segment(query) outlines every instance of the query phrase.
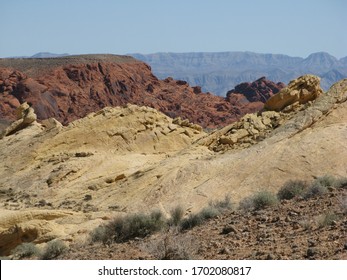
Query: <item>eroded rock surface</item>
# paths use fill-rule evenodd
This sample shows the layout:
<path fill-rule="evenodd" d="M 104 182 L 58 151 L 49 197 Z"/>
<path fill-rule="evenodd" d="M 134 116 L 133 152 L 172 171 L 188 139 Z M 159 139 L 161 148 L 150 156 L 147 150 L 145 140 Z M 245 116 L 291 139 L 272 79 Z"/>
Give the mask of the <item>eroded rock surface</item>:
<path fill-rule="evenodd" d="M 293 106 L 301 104 L 305 104 L 310 101 L 314 100 L 323 93 L 323 91 L 320 86 L 320 78 L 316 76 L 312 75 L 304 75 L 290 82 L 287 87 L 283 89 L 277 94 L 269 98 L 264 105 L 265 109 L 275 111 L 280 111 L 284 109 L 288 106 Z"/>

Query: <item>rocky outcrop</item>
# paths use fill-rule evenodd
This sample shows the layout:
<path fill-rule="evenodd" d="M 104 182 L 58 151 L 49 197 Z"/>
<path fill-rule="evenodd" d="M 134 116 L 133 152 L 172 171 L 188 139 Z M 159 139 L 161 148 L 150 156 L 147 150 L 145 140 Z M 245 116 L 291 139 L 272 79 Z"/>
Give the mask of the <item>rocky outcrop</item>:
<path fill-rule="evenodd" d="M 246 98 L 248 102 L 260 102 L 264 103 L 272 96 L 278 92 L 285 87 L 285 83 L 275 83 L 271 81 L 266 79 L 266 77 L 262 77 L 254 82 L 249 83 L 247 82 L 237 85 L 234 89 L 227 92 L 226 98 L 229 102 L 233 99 L 235 94 L 242 94 Z"/>
<path fill-rule="evenodd" d="M 26 102 L 22 104 L 16 109 L 16 114 L 17 120 L 12 123 L 6 128 L 0 136 L 1 137 L 10 135 L 15 133 L 20 130 L 25 128 L 31 124 L 36 121 L 37 117 L 32 107 L 30 107 Z"/>
<path fill-rule="evenodd" d="M 339 95 L 334 95 L 334 89 L 338 84 L 333 86 L 327 94 L 322 99 L 317 99 L 323 92 L 319 84 L 320 80 L 319 77 L 311 75 L 304 75 L 290 82 L 288 86 L 281 90 L 278 94 L 274 95 L 265 103 L 264 107 L 265 111 L 246 115 L 236 122 L 217 131 L 202 141 L 201 143 L 208 146 L 212 151 L 222 151 L 230 149 L 241 149 L 249 147 L 263 140 L 273 133 L 279 134 L 284 131 L 287 134 L 293 131 L 300 131 L 311 125 L 327 112 L 328 108 L 332 107 L 334 103 L 341 103 Z M 336 92 L 344 92 L 343 89 L 336 89 Z M 285 123 L 284 127 L 280 126 Z"/>
<path fill-rule="evenodd" d="M 241 149 L 249 147 L 254 144 L 255 144 L 264 139 L 269 135 L 272 130 L 278 127 L 283 121 L 280 114 L 272 111 L 264 112 L 260 114 L 246 114 L 241 120 L 230 125 L 216 132 L 210 136 L 200 142 L 206 145 L 211 149 L 216 152 L 226 150 L 231 148 L 235 149 L 236 148 Z"/>
<path fill-rule="evenodd" d="M 15 119 L 15 109 L 20 103 L 27 102 L 31 104 L 35 111 L 39 121 L 53 117 L 60 122 L 65 125 L 74 120 L 84 117 L 89 113 L 94 112 L 108 106 L 122 106 L 128 103 L 148 106 L 158 110 L 173 118 L 180 117 L 202 126 L 210 128 L 222 127 L 235 121 L 245 114 L 259 109 L 261 104 L 256 106 L 248 102 L 241 105 L 236 101 L 230 102 L 224 98 L 208 93 L 203 93 L 200 87 L 190 87 L 187 82 L 170 78 L 159 80 L 152 73 L 150 67 L 146 64 L 129 57 L 109 55 L 84 55 L 44 59 L 0 59 L 0 119 Z"/>
<path fill-rule="evenodd" d="M 320 86 L 320 78 L 316 76 L 312 75 L 304 75 L 290 82 L 287 87 L 283 89 L 277 94 L 273 96 L 268 100 L 266 102 L 264 106 L 265 110 L 280 111 L 286 108 L 284 107 L 290 106 L 292 107 L 301 104 L 305 104 L 310 101 L 314 100 L 323 93 L 323 91 Z M 291 108 L 288 109 L 291 110 Z"/>

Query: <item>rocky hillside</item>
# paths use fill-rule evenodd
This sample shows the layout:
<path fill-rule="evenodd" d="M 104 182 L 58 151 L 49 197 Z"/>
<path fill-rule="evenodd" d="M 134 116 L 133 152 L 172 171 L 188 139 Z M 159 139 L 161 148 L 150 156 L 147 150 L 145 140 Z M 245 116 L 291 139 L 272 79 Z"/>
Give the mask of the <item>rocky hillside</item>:
<path fill-rule="evenodd" d="M 153 75 L 149 66 L 131 57 L 110 55 L 85 55 L 51 58 L 44 58 L 0 59 L 0 119 L 15 120 L 15 109 L 20 103 L 27 102 L 33 106 L 39 121 L 53 117 L 65 125 L 74 120 L 84 117 L 89 113 L 94 112 L 107 106 L 122 106 L 129 103 L 148 106 L 156 109 L 173 118 L 178 117 L 189 120 L 202 126 L 211 128 L 220 127 L 236 120 L 246 113 L 256 111 L 260 105 L 248 103 L 243 105 L 234 100 L 232 103 L 224 98 L 202 92 L 200 87 L 190 87 L 187 82 L 170 78 L 161 81 Z"/>
<path fill-rule="evenodd" d="M 264 75 L 273 81 L 287 83 L 291 80 L 301 75 L 309 73 L 322 77 L 322 87 L 325 91 L 334 83 L 342 79 L 347 77 L 347 70 L 346 57 L 339 60 L 327 53 L 322 52 L 310 54 L 307 58 L 294 57 L 278 54 L 263 54 L 248 52 L 218 52 L 206 53 L 202 52 L 200 53 L 158 53 L 145 55 L 143 54 L 131 54 L 135 57 L 149 64 L 152 68 L 154 73 L 160 78 L 171 77 L 188 81 L 192 85 L 198 85 L 202 87 L 203 91 L 208 91 L 221 96 L 225 96 L 227 92 L 241 82 L 250 82 L 258 79 Z"/>
<path fill-rule="evenodd" d="M 33 108 L 24 102 L 17 111 L 17 120 L 1 135 L 0 143 L 0 255 L 9 255 L 16 246 L 24 242 L 32 242 L 41 246 L 53 239 L 60 239 L 72 248 L 88 240 L 90 231 L 99 225 L 118 217 L 133 213 L 145 213 L 157 208 L 169 218 L 172 209 L 181 205 L 185 216 L 198 212 L 211 201 L 216 201 L 228 195 L 236 206 L 247 197 L 261 190 L 276 193 L 283 184 L 289 180 L 311 181 L 327 174 L 340 178 L 346 177 L 347 102 L 347 80 L 342 80 L 324 93 L 320 87 L 318 77 L 307 75 L 293 81 L 266 102 L 264 112 L 246 115 L 237 122 L 208 134 L 198 126 L 180 118 L 173 119 L 151 108 L 129 105 L 125 107 L 105 108 L 64 126 L 53 118 L 38 124 Z M 316 201 L 307 202 L 279 209 L 279 220 L 270 213 L 263 213 L 258 217 L 267 225 L 273 223 L 274 227 L 265 234 L 254 217 L 239 218 L 250 222 L 246 225 L 238 224 L 237 231 L 248 232 L 260 228 L 256 235 L 244 234 L 229 240 L 241 248 L 251 246 L 263 258 L 267 257 L 270 248 L 260 241 L 268 238 L 286 243 L 290 228 L 292 244 L 299 246 L 308 241 L 296 239 L 300 237 L 289 220 L 281 219 L 282 215 L 304 215 L 306 207 L 316 209 L 317 213 L 325 213 L 339 201 L 332 199 L 312 206 Z M 202 256 L 218 258 L 217 253 L 224 249 L 223 258 L 231 255 L 226 246 L 204 240 L 202 247 L 205 251 Z M 329 257 L 333 249 L 342 250 L 343 238 L 331 243 L 329 234 L 324 230 L 328 240 L 313 237 L 314 246 L 322 249 L 329 240 Z M 300 258 L 308 250 L 289 251 L 295 247 L 277 251 L 271 258 Z M 225 217 L 215 228 L 213 232 L 219 232 L 226 224 L 229 218 Z M 333 236 L 341 236 L 342 219 L 333 230 Z M 344 189 L 335 195 L 342 198 L 346 195 Z M 247 251 L 244 258 L 253 258 L 252 252 Z M 208 246 L 214 246 L 215 250 L 211 251 Z M 233 218 L 237 223 L 237 212 Z M 233 256 L 240 258 L 239 252 Z"/>
<path fill-rule="evenodd" d="M 240 210 L 232 211 L 217 216 L 191 230 L 181 232 L 173 231 L 164 231 L 142 239 L 132 240 L 125 243 L 114 243 L 106 246 L 101 243 L 81 243 L 72 245 L 69 250 L 58 258 L 82 260 L 89 259 L 130 259 L 134 260 L 149 259 L 189 259 L 218 260 L 307 260 L 347 260 L 347 241 L 346 237 L 347 231 L 347 208 L 346 191 L 342 189 L 331 189 L 327 194 L 306 200 L 302 199 L 284 200 L 276 206 L 257 211 L 245 212 Z"/>

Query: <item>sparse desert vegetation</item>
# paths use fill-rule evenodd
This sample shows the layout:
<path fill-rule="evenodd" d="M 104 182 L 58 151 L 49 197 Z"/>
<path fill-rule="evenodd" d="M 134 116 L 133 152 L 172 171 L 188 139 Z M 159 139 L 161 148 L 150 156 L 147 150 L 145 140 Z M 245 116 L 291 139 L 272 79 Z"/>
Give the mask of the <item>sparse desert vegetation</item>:
<path fill-rule="evenodd" d="M 143 237 L 130 239 L 125 242 L 116 243 L 114 239 L 106 247 L 98 242 L 92 242 L 76 248 L 72 247 L 68 253 L 64 254 L 62 258 L 81 258 L 80 251 L 97 250 L 100 254 L 93 255 L 97 258 L 110 254 L 115 258 L 124 258 L 130 251 L 133 259 L 228 259 L 327 259 L 344 258 L 347 249 L 346 230 L 347 217 L 341 201 L 346 198 L 345 189 L 336 185 L 327 190 L 323 195 L 307 197 L 295 196 L 291 199 L 273 200 L 276 194 L 260 192 L 250 197 L 252 208 L 243 209 L 227 208 L 217 214 L 216 209 L 210 206 L 217 203 L 210 203 L 200 211 L 182 218 L 182 208 L 178 207 L 171 211 L 172 217 L 165 220 L 161 229 L 150 233 Z M 279 189 L 279 193 L 291 186 L 296 185 L 291 181 L 286 183 Z M 177 214 L 177 222 L 174 226 L 171 218 Z M 316 180 L 314 180 L 307 185 L 314 185 Z M 144 220 L 149 220 L 150 214 Z M 162 217 L 159 213 L 157 217 Z M 276 244 L 275 248 L 272 244 Z"/>

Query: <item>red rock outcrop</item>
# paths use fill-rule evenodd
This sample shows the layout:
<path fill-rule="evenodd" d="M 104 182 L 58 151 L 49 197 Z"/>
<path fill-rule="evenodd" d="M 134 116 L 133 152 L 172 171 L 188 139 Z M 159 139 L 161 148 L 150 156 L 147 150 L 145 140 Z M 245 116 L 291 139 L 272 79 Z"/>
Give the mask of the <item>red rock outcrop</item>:
<path fill-rule="evenodd" d="M 126 56 L 104 55 L 84 55 L 68 57 L 43 59 L 0 59 L 0 119 L 15 120 L 15 109 L 20 103 L 27 102 L 32 105 L 37 115 L 38 121 L 52 117 L 65 124 L 107 106 L 121 106 L 129 103 L 149 106 L 158 110 L 173 118 L 178 117 L 185 118 L 204 127 L 215 128 L 234 122 L 246 113 L 253 112 L 261 108 L 247 95 L 243 93 L 249 102 L 237 97 L 234 93 L 225 98 L 202 92 L 200 87 L 190 87 L 187 82 L 171 79 L 159 80 L 152 74 L 151 69 L 147 64 Z M 264 96 L 268 86 L 255 91 L 253 83 L 248 87 L 260 96 Z M 274 85 L 270 95 L 277 89 Z M 260 85 L 267 84 L 260 80 Z"/>
<path fill-rule="evenodd" d="M 264 103 L 272 96 L 277 93 L 283 88 L 285 87 L 285 84 L 280 82 L 279 83 L 275 83 L 271 81 L 266 79 L 266 77 L 262 77 L 257 80 L 253 82 L 249 83 L 249 82 L 242 83 L 238 85 L 234 89 L 227 92 L 227 98 L 228 100 L 232 99 L 234 94 L 241 94 L 250 102 L 260 102 Z"/>

